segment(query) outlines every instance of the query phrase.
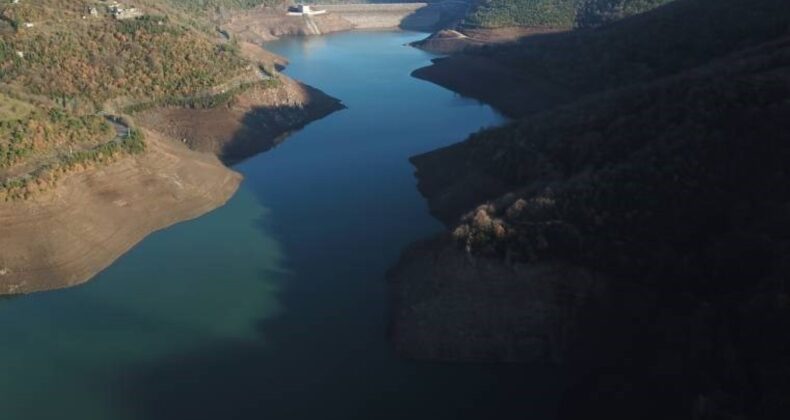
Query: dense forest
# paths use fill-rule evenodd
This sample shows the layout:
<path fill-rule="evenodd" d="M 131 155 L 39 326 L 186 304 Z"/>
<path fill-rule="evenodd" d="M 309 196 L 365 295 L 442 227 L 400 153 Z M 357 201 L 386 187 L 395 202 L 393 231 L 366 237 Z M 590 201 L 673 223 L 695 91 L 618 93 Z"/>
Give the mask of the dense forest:
<path fill-rule="evenodd" d="M 596 26 L 650 10 L 673 0 L 484 0 L 479 2 L 466 19 L 464 23 L 470 27 L 493 28 L 519 26 L 554 28 L 564 28 Z"/>

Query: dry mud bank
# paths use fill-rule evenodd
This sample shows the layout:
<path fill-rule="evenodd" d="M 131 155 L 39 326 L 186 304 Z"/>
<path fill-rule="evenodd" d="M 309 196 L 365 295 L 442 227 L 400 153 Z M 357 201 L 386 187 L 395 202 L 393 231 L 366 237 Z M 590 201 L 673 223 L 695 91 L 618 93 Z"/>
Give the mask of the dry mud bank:
<path fill-rule="evenodd" d="M 53 189 L 28 200 L 0 204 L 0 294 L 17 294 L 72 286 L 90 279 L 150 233 L 179 222 L 197 217 L 224 204 L 235 192 L 241 180 L 241 176 L 223 165 L 215 156 L 190 150 L 183 145 L 146 130 L 147 151 L 142 155 L 124 158 L 105 167 L 71 175 Z"/>

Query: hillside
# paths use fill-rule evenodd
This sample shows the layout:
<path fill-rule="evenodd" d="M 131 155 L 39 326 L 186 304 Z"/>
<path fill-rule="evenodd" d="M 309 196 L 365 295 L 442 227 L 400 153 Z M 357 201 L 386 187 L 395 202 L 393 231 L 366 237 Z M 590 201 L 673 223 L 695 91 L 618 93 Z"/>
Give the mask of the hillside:
<path fill-rule="evenodd" d="M 644 13 L 671 2 L 673 0 L 482 0 L 469 2 L 460 19 L 450 20 L 443 29 L 433 34 L 424 40 L 414 43 L 416 47 L 432 52 L 445 55 L 471 51 L 495 45 L 516 42 L 536 35 L 568 31 L 572 29 L 595 28 L 634 15 Z"/>
<path fill-rule="evenodd" d="M 480 132 L 464 142 L 413 158 L 420 186 L 434 214 L 448 225 L 449 232 L 408 249 L 390 276 L 395 306 L 392 337 L 401 352 L 412 357 L 441 360 L 543 362 L 565 363 L 576 376 L 576 385 L 566 394 L 561 417 L 607 416 L 614 418 L 782 418 L 787 415 L 790 369 L 790 309 L 786 292 L 790 197 L 786 166 L 790 151 L 785 134 L 790 127 L 790 5 L 784 1 L 678 0 L 666 7 L 596 29 L 541 37 L 445 60 L 438 65 L 475 63 L 471 77 L 487 63 L 512 76 L 508 101 L 497 102 L 518 119 L 503 127 Z M 564 92 L 551 103 L 520 105 L 538 91 Z"/>
<path fill-rule="evenodd" d="M 140 153 L 145 149 L 138 131 L 135 139 L 118 138 L 112 124 L 130 125 L 132 119 L 126 118 L 112 122 L 96 114 L 101 111 L 117 114 L 154 106 L 217 107 L 252 87 L 280 89 L 271 60 L 245 57 L 238 41 L 222 39 L 212 26 L 209 13 L 218 8 L 233 10 L 257 5 L 262 2 L 237 1 L 187 2 L 178 0 L 156 1 L 141 0 L 121 7 L 137 7 L 137 17 L 114 20 L 112 6 L 100 2 L 81 0 L 66 3 L 50 0 L 29 0 L 0 6 L 0 80 L 2 87 L 0 94 L 0 183 L 4 199 L 26 198 L 36 191 L 50 187 L 64 173 L 110 162 L 127 153 Z M 126 140 L 141 144 L 137 146 L 126 144 Z"/>
<path fill-rule="evenodd" d="M 463 24 L 470 27 L 483 28 L 497 28 L 519 26 L 553 28 L 591 27 L 600 25 L 653 9 L 672 0 L 482 0 L 472 9 Z"/>
<path fill-rule="evenodd" d="M 509 115 L 520 116 L 573 100 L 585 95 L 654 79 L 698 66 L 738 48 L 764 42 L 786 33 L 790 3 L 780 0 L 764 0 L 757 2 L 738 0 L 723 0 L 716 2 L 705 0 L 676 1 L 656 10 L 599 28 L 533 36 L 514 43 L 473 50 L 444 59 L 436 60 L 434 65 L 415 71 L 415 76 L 434 82 L 466 95 L 491 103 Z M 527 98 L 522 93 L 527 91 L 532 92 Z"/>
<path fill-rule="evenodd" d="M 278 73 L 277 69 L 285 60 L 216 29 L 223 13 L 238 13 L 261 2 L 233 1 L 190 2 L 178 0 L 135 0 L 114 8 L 110 3 L 90 1 L 25 0 L 0 4 L 0 236 L 0 294 L 29 292 L 72 285 L 85 281 L 151 232 L 204 213 L 225 203 L 237 189 L 241 178 L 223 164 L 266 150 L 281 141 L 284 134 L 342 108 L 339 101 Z M 88 251 L 101 243 L 101 253 Z"/>

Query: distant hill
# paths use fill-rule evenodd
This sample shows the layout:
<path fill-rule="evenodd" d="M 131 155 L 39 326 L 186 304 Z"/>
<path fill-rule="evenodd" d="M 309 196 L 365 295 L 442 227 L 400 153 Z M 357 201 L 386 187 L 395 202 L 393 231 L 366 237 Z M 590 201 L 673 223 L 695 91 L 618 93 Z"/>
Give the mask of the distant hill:
<path fill-rule="evenodd" d="M 650 10 L 673 0 L 483 0 L 478 2 L 464 22 L 468 27 L 493 28 L 520 26 L 554 28 L 564 28 L 596 26 Z"/>
<path fill-rule="evenodd" d="M 659 9 L 595 29 L 585 29 L 530 37 L 518 42 L 484 48 L 440 60 L 433 66 L 414 72 L 417 76 L 429 79 L 462 93 L 494 104 L 507 113 L 517 116 L 545 109 L 548 104 L 564 103 L 584 95 L 655 79 L 704 64 L 737 49 L 764 42 L 786 33 L 790 8 L 790 3 L 783 0 L 761 0 L 756 2 L 741 0 L 683 0 L 671 2 Z M 530 91 L 530 96 L 524 97 L 524 91 Z"/>

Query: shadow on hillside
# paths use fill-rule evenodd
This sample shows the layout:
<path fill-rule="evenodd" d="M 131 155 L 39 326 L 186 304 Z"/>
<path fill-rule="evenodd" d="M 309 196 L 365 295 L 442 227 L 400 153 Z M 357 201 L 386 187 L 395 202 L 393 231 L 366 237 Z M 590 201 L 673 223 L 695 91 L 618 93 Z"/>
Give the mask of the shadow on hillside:
<path fill-rule="evenodd" d="M 310 93 L 310 97 L 305 106 L 301 107 L 292 106 L 271 108 L 267 107 L 258 107 L 245 114 L 241 122 L 241 127 L 233 134 L 231 139 L 223 144 L 219 153 L 220 159 L 227 165 L 237 164 L 247 158 L 269 150 L 282 142 L 294 132 L 301 129 L 310 123 L 346 107 L 339 101 L 313 88 L 307 87 Z"/>
<path fill-rule="evenodd" d="M 452 1 L 447 4 L 431 3 L 417 10 L 413 13 L 405 17 L 399 25 L 400 29 L 421 32 L 432 32 L 443 28 L 450 25 L 454 22 L 460 20 L 466 10 L 466 5 L 460 1 Z"/>

